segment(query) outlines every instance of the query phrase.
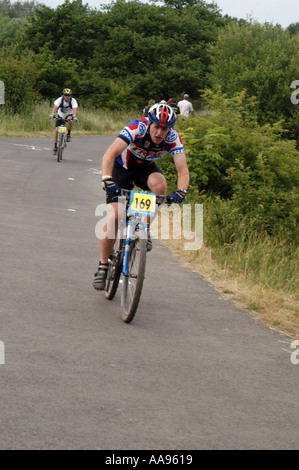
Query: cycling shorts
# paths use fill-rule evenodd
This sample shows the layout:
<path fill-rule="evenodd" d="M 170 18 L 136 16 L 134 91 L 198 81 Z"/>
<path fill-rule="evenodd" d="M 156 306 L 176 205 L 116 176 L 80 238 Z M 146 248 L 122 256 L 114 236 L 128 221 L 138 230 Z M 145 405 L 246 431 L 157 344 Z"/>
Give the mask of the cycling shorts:
<path fill-rule="evenodd" d="M 159 173 L 163 175 L 163 173 L 157 166 L 154 162 L 148 162 L 136 159 L 135 164 L 131 164 L 129 169 L 126 169 L 116 161 L 115 161 L 112 174 L 112 180 L 117 183 L 120 188 L 132 190 L 136 186 L 145 191 L 149 191 L 150 190 L 147 183 L 149 176 L 153 173 Z M 113 202 L 118 202 L 118 196 L 106 194 L 106 200 L 107 204 Z"/>

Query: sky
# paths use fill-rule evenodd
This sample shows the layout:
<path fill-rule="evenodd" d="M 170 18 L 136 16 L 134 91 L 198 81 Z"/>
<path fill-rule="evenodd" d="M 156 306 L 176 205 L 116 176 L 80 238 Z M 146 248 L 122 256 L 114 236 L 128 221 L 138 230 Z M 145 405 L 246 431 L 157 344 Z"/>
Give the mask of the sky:
<path fill-rule="evenodd" d="M 290 24 L 299 22 L 299 0 L 242 0 L 244 1 L 236 0 L 215 0 L 215 2 L 222 11 L 222 15 L 227 14 L 234 17 L 246 19 L 249 16 L 261 23 L 268 22 L 278 23 L 284 28 L 290 25 Z"/>
<path fill-rule="evenodd" d="M 249 16 L 261 23 L 268 22 L 279 23 L 284 29 L 291 24 L 299 22 L 299 0 L 218 0 L 214 0 L 220 9 L 222 15 L 228 14 L 229 16 L 247 19 Z M 111 0 L 83 0 L 83 4 L 88 3 L 90 7 L 97 8 L 102 4 L 110 4 Z M 38 0 L 39 3 L 42 3 L 52 8 L 56 8 L 59 5 L 65 2 L 62 0 Z M 212 3 L 213 0 L 206 0 L 206 3 Z"/>

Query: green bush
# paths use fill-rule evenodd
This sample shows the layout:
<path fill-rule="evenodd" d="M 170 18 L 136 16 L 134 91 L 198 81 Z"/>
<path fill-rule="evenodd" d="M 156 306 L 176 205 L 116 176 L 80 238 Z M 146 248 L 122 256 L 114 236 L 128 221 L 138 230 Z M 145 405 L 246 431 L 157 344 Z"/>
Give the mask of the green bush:
<path fill-rule="evenodd" d="M 291 83 L 299 77 L 299 34 L 290 34 L 289 29 L 284 29 L 279 25 L 273 25 L 268 23 L 262 24 L 252 21 L 244 24 L 231 22 L 219 31 L 217 41 L 208 47 L 211 56 L 211 72 L 210 76 L 213 86 L 221 86 L 222 90 L 232 97 L 238 92 L 245 90 L 247 96 L 256 98 L 256 112 L 260 124 L 273 123 L 283 119 L 285 128 L 290 136 L 298 141 L 299 122 L 298 117 L 299 109 L 290 102 L 291 91 Z"/>
<path fill-rule="evenodd" d="M 264 232 L 273 235 L 294 238 L 298 222 L 299 151 L 297 150 L 295 141 L 280 139 L 283 132 L 281 123 L 260 126 L 254 113 L 254 99 L 246 99 L 244 91 L 229 99 L 219 91 L 213 93 L 209 90 L 205 94 L 206 106 L 210 110 L 207 115 L 186 119 L 180 119 L 177 128 L 183 140 L 190 174 L 191 188 L 197 192 L 197 198 L 209 204 L 209 221 L 215 232 L 215 241 L 220 244 L 231 243 L 245 230 Z"/>
<path fill-rule="evenodd" d="M 16 112 L 40 99 L 40 95 L 38 91 L 38 83 L 40 75 L 40 71 L 38 65 L 32 52 L 24 51 L 22 56 L 17 55 L 14 49 L 10 50 L 0 49 L 0 80 L 4 82 L 5 90 L 5 107 L 11 111 Z"/>

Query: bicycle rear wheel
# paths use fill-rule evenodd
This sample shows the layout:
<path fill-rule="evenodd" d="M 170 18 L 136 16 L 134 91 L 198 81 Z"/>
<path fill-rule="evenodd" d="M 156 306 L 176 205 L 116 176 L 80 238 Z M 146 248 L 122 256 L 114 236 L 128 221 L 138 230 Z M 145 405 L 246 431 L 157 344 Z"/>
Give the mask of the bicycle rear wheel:
<path fill-rule="evenodd" d="M 118 238 L 115 243 L 113 251 L 108 260 L 108 270 L 106 283 L 105 290 L 105 295 L 106 299 L 111 300 L 113 299 L 117 291 L 120 277 L 122 269 L 123 249 L 124 240 Z"/>
<path fill-rule="evenodd" d="M 132 321 L 135 315 L 139 302 L 142 290 L 144 280 L 146 260 L 146 240 L 138 237 L 130 242 L 128 275 L 123 277 L 123 283 L 121 303 L 122 309 L 121 315 L 124 322 L 128 323 Z"/>

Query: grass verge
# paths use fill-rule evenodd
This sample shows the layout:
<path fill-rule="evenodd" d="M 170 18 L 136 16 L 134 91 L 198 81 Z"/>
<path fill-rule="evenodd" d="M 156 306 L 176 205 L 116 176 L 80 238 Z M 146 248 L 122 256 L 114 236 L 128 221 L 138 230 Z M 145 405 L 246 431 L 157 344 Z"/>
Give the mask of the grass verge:
<path fill-rule="evenodd" d="M 48 118 L 53 108 L 47 104 L 37 104 L 19 114 L 13 114 L 6 111 L 0 107 L 0 137 L 48 137 L 54 135 L 55 123 Z M 78 122 L 74 124 L 73 128 L 76 135 L 111 135 L 116 134 L 129 122 L 136 118 L 136 112 L 132 111 L 127 113 L 124 112 L 112 111 L 107 112 L 103 110 L 91 111 L 80 107 L 78 111 Z"/>
<path fill-rule="evenodd" d="M 298 276 L 298 257 L 294 256 L 293 266 L 284 266 L 284 273 L 281 266 L 286 263 L 281 260 L 278 248 L 274 243 L 271 250 L 269 240 L 265 247 L 263 240 L 255 240 L 253 244 L 248 246 L 247 253 L 242 252 L 240 247 L 233 256 L 227 254 L 227 247 L 219 248 L 211 248 L 204 243 L 200 250 L 192 251 L 185 250 L 185 244 L 191 241 L 183 238 L 174 240 L 174 239 L 161 240 L 172 252 L 184 266 L 200 274 L 216 288 L 225 299 L 233 302 L 240 307 L 249 311 L 258 320 L 269 327 L 289 336 L 295 339 L 299 339 L 299 297 L 296 288 L 296 280 Z M 279 282 L 269 282 L 269 277 L 275 268 L 276 263 L 281 268 L 277 270 L 276 277 L 285 276 L 285 272 L 292 269 L 289 273 L 290 282 L 287 287 L 278 286 Z M 259 259 L 260 272 L 252 267 L 247 261 L 250 253 L 255 253 L 255 259 Z M 262 268 L 268 265 L 268 261 L 271 251 L 277 254 L 272 261 L 272 270 Z M 236 258 L 245 258 L 244 266 L 241 270 Z"/>

